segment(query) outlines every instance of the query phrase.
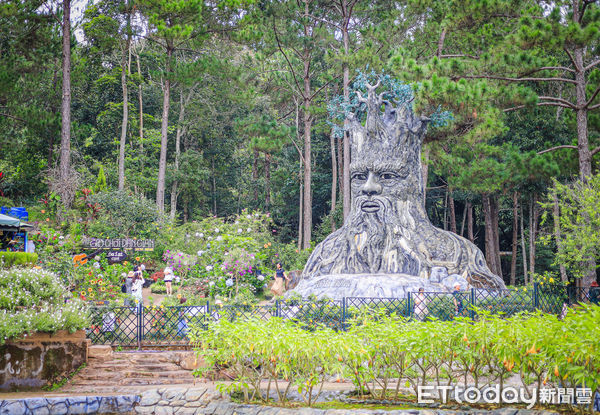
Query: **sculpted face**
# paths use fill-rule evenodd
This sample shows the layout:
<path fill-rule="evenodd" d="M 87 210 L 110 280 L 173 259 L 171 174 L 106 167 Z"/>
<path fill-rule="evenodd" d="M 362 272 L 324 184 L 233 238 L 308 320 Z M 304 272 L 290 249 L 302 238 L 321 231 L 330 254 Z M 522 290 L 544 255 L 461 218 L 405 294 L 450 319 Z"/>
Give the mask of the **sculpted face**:
<path fill-rule="evenodd" d="M 351 187 L 353 198 L 353 206 L 355 213 L 374 214 L 388 208 L 393 209 L 395 200 L 405 200 L 419 195 L 414 192 L 420 192 L 420 188 L 409 176 L 410 170 L 405 166 L 401 166 L 396 164 L 380 162 L 364 163 L 359 162 L 353 164 L 351 171 Z"/>

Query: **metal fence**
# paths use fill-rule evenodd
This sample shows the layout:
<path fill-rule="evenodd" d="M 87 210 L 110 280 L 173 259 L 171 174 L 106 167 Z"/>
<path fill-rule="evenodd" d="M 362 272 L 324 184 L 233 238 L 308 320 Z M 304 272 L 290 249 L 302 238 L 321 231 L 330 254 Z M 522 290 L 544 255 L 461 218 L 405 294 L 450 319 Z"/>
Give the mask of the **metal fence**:
<path fill-rule="evenodd" d="M 126 347 L 146 347 L 188 345 L 187 335 L 190 325 L 204 326 L 210 322 L 222 320 L 234 321 L 250 318 L 268 319 L 274 317 L 297 321 L 308 329 L 323 325 L 338 330 L 345 330 L 351 320 L 365 312 L 393 314 L 417 320 L 436 319 L 448 321 L 458 317 L 477 318 L 477 313 L 481 311 L 508 316 L 521 312 L 539 310 L 546 313 L 559 314 L 564 313 L 565 307 L 587 302 L 598 303 L 600 294 L 587 288 L 535 284 L 530 287 L 506 290 L 473 289 L 454 293 L 429 292 L 409 293 L 406 298 L 375 298 L 347 297 L 340 300 L 277 300 L 269 305 L 217 305 L 208 303 L 202 306 L 150 307 L 133 306 L 129 307 L 94 307 L 90 308 L 91 324 L 86 333 L 94 344 L 107 344 Z"/>

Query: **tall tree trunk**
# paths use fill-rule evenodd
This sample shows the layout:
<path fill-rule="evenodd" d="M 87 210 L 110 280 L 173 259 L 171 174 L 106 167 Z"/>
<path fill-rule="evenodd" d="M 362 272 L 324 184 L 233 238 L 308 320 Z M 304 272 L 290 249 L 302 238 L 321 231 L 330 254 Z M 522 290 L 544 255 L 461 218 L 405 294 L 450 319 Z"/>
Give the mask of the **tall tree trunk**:
<path fill-rule="evenodd" d="M 443 216 L 443 228 L 444 230 L 448 230 L 448 191 L 447 188 L 444 194 Z"/>
<path fill-rule="evenodd" d="M 265 168 L 265 205 L 267 212 L 270 208 L 271 198 L 270 192 L 271 193 L 270 173 L 271 163 L 271 156 L 269 153 L 265 153 L 265 160 L 264 164 Z"/>
<path fill-rule="evenodd" d="M 453 233 L 457 233 L 456 218 L 455 206 L 453 196 L 452 198 L 452 193 L 449 189 L 448 202 L 449 206 L 450 224 L 450 229 Z"/>
<path fill-rule="evenodd" d="M 531 277 L 535 271 L 536 240 L 537 238 L 537 221 L 538 213 L 539 209 L 537 203 L 537 193 L 534 193 L 530 198 L 530 208 L 529 206 L 530 216 L 529 220 L 530 228 L 530 234 L 529 257 L 529 268 Z"/>
<path fill-rule="evenodd" d="M 332 161 L 331 163 L 332 167 L 332 176 L 331 199 L 331 207 L 330 211 L 331 217 L 331 227 L 332 233 L 336 228 L 336 224 L 334 214 L 336 207 L 337 199 L 337 162 L 336 157 L 335 138 L 332 130 L 330 136 L 331 157 Z"/>
<path fill-rule="evenodd" d="M 164 215 L 165 181 L 168 135 L 168 121 L 170 102 L 170 87 L 171 65 L 171 60 L 173 51 L 171 47 L 167 47 L 167 52 L 166 75 L 164 80 L 163 93 L 163 103 L 161 129 L 161 143 L 159 163 L 159 167 L 157 185 L 156 202 L 159 214 Z"/>
<path fill-rule="evenodd" d="M 58 113 L 58 98 L 62 99 L 61 95 L 61 91 L 59 91 L 58 84 L 59 60 L 55 58 L 53 68 L 53 73 L 52 90 L 56 95 L 57 100 L 52 99 L 49 107 L 52 114 Z M 48 145 L 47 166 L 53 166 L 54 152 L 55 138 L 55 134 L 51 133 L 48 138 Z"/>
<path fill-rule="evenodd" d="M 512 240 L 512 253 L 511 257 L 510 280 L 510 285 L 513 286 L 516 284 L 516 275 L 517 259 L 518 237 L 518 193 L 513 191 L 513 205 Z"/>
<path fill-rule="evenodd" d="M 351 155 L 350 150 L 350 138 L 349 133 L 347 130 L 344 134 L 343 149 L 343 168 L 341 173 L 343 178 L 343 213 L 344 219 L 349 216 L 351 208 L 350 172 Z M 348 26 L 350 17 L 347 9 L 347 5 L 345 1 L 341 1 L 343 17 L 342 34 L 344 50 L 343 71 L 343 91 L 345 103 L 349 101 L 349 85 L 350 83 L 348 58 L 349 52 L 349 39 Z M 344 122 L 347 123 L 346 119 Z"/>
<path fill-rule="evenodd" d="M 298 237 L 298 249 L 301 250 L 303 246 L 303 196 L 304 198 L 303 190 L 302 173 L 301 171 L 300 177 L 300 181 L 299 204 L 299 210 L 300 214 L 299 214 Z"/>
<path fill-rule="evenodd" d="M 311 65 L 310 51 L 305 48 L 303 56 L 303 111 L 304 145 L 304 193 L 303 206 L 304 210 L 303 227 L 303 249 L 309 249 L 312 235 L 312 154 L 311 139 L 312 117 L 310 113 L 310 108 L 312 104 L 311 77 Z M 310 15 L 309 10 L 309 0 L 304 0 L 304 16 L 308 19 Z M 304 24 L 304 35 L 307 39 L 311 37 L 308 30 L 308 26 Z"/>
<path fill-rule="evenodd" d="M 310 113 L 308 111 L 310 104 L 310 100 L 305 99 L 305 107 L 303 115 L 304 131 L 304 176 L 303 183 L 304 187 L 303 206 L 303 249 L 308 249 L 310 246 L 312 227 L 312 195 L 311 191 L 312 171 L 311 142 L 311 129 L 312 121 Z"/>
<path fill-rule="evenodd" d="M 118 173 L 118 189 L 123 191 L 125 184 L 125 153 L 126 139 L 128 124 L 128 90 L 127 81 L 129 73 L 128 57 L 130 46 L 130 34 L 129 27 L 130 15 L 128 12 L 127 17 L 127 36 L 124 50 L 123 51 L 121 63 L 121 81 L 123 100 L 123 110 L 120 141 L 119 146 Z"/>
<path fill-rule="evenodd" d="M 501 278 L 503 278 L 502 266 L 500 253 L 499 222 L 499 211 L 498 200 L 497 196 L 491 196 L 490 201 L 492 225 L 493 237 L 495 261 L 496 262 L 497 270 L 496 274 Z"/>
<path fill-rule="evenodd" d="M 187 223 L 189 218 L 189 198 L 184 195 L 183 212 L 183 219 L 184 223 Z"/>
<path fill-rule="evenodd" d="M 584 63 L 584 47 L 574 48 L 573 55 L 576 86 L 576 100 L 577 108 L 576 112 L 578 143 L 579 170 L 582 181 L 586 182 L 592 173 L 592 155 L 589 147 L 588 126 L 588 106 L 586 90 L 586 71 Z M 592 282 L 596 280 L 596 262 L 594 258 L 589 258 L 586 262 L 586 269 L 582 283 L 582 287 L 589 287 Z M 581 0 L 573 0 L 573 21 L 583 25 L 582 7 L 580 7 Z M 587 223 L 591 223 L 591 219 L 584 213 L 584 219 Z"/>
<path fill-rule="evenodd" d="M 65 210 L 69 208 L 71 196 L 68 184 L 70 173 L 70 139 L 71 117 L 71 51 L 70 47 L 71 37 L 70 12 L 71 4 L 71 0 L 63 0 L 62 46 L 62 76 L 61 135 L 59 178 L 62 202 Z"/>
<path fill-rule="evenodd" d="M 464 236 L 464 232 L 467 215 L 467 210 L 468 212 L 467 206 L 468 202 L 465 202 L 465 204 L 463 208 L 463 217 L 462 221 L 461 228 L 460 236 Z"/>
<path fill-rule="evenodd" d="M 143 120 L 143 104 L 142 85 L 141 81 L 138 87 L 138 94 L 139 116 L 139 144 L 140 172 L 144 171 L 143 170 L 144 164 L 143 160 L 144 150 L 143 143 L 144 139 Z M 139 54 L 136 54 L 137 72 L 141 80 L 142 78 L 140 60 Z"/>
<path fill-rule="evenodd" d="M 343 204 L 344 185 L 343 181 L 344 176 L 343 153 L 343 136 L 339 136 L 337 139 L 337 159 L 338 181 L 338 186 L 341 198 Z"/>
<path fill-rule="evenodd" d="M 520 211 L 520 222 L 521 242 L 521 246 L 523 266 L 524 278 L 524 284 L 529 284 L 527 261 L 527 253 L 525 241 L 526 241 L 525 237 L 524 228 L 524 215 L 522 205 Z"/>
<path fill-rule="evenodd" d="M 554 188 L 552 192 L 553 202 L 553 219 L 554 229 L 557 251 L 561 253 L 562 245 L 560 226 L 560 209 L 559 205 L 558 196 Z M 565 265 L 561 263 L 559 267 L 561 278 L 562 283 L 568 283 L 568 278 Z"/>
<path fill-rule="evenodd" d="M 182 93 L 180 96 L 180 110 L 178 118 L 178 123 L 176 132 L 175 153 L 175 158 L 174 169 L 176 176 L 179 170 L 179 163 L 181 151 L 181 137 L 183 133 L 183 125 L 185 117 L 185 110 L 186 104 Z M 178 181 L 177 177 L 176 177 L 172 184 L 171 195 L 171 201 L 170 216 L 171 220 L 175 219 L 177 205 L 177 201 L 179 192 L 178 185 Z"/>
<path fill-rule="evenodd" d="M 467 212 L 467 236 L 470 241 L 473 242 L 475 241 L 473 229 L 473 206 L 471 202 L 467 202 L 466 206 Z"/>
<path fill-rule="evenodd" d="M 180 95 L 180 109 L 176 133 L 175 152 L 175 159 L 174 170 L 177 176 L 179 170 L 179 166 L 181 154 L 181 139 L 184 134 L 186 134 L 186 127 L 184 126 L 185 116 L 185 111 L 191 100 L 194 94 L 197 84 L 194 84 L 188 91 L 187 97 L 182 92 Z M 175 219 L 178 196 L 180 192 L 179 186 L 179 181 L 176 177 L 172 184 L 171 199 L 171 209 L 170 213 L 171 221 Z"/>
<path fill-rule="evenodd" d="M 298 176 L 300 184 L 299 187 L 299 204 L 298 227 L 298 250 L 301 250 L 303 246 L 303 226 L 304 208 L 303 199 L 304 195 L 303 190 L 303 182 L 304 160 L 302 154 L 299 149 L 299 171 Z M 299 107 L 298 102 L 299 101 L 295 100 L 296 106 L 295 116 L 296 138 L 299 143 L 300 140 L 300 127 L 299 129 L 300 122 Z"/>
<path fill-rule="evenodd" d="M 497 206 L 496 202 L 494 201 L 494 197 L 486 194 L 482 196 L 482 200 L 484 213 L 485 231 L 485 242 L 486 258 L 491 271 L 497 275 L 502 276 L 499 253 L 497 242 L 497 229 L 495 229 L 497 222 Z"/>

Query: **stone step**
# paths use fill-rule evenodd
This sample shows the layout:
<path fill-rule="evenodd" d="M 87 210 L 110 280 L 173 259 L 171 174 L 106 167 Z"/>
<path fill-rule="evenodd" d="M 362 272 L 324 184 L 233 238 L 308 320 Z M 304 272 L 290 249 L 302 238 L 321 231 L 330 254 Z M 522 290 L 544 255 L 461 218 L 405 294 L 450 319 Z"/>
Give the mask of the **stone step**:
<path fill-rule="evenodd" d="M 75 376 L 73 380 L 78 383 L 81 380 L 110 381 L 115 379 L 132 378 L 162 378 L 171 379 L 175 378 L 194 379 L 191 371 L 172 369 L 174 370 L 150 371 L 146 371 L 135 368 L 113 372 L 100 371 L 92 370 L 95 368 L 90 368 L 91 370 L 84 371 Z"/>
<path fill-rule="evenodd" d="M 61 389 L 61 392 L 69 392 L 78 389 L 92 389 L 101 388 L 114 390 L 120 386 L 128 386 L 147 385 L 145 386 L 158 385 L 191 384 L 195 383 L 195 379 L 191 378 L 121 378 L 117 379 L 113 379 L 110 383 L 103 380 L 98 380 L 88 379 L 80 380 Z"/>

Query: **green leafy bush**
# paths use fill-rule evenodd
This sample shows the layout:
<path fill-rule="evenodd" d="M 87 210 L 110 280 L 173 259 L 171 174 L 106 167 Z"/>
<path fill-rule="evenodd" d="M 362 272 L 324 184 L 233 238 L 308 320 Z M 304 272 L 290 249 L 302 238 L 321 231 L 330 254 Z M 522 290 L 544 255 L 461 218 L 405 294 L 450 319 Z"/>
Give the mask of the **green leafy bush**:
<path fill-rule="evenodd" d="M 105 191 L 89 196 L 89 201 L 93 204 L 97 203 L 100 207 L 98 219 L 89 224 L 88 229 L 88 235 L 95 237 L 128 237 L 149 238 L 155 237 L 158 229 L 157 223 L 163 221 L 167 222 L 166 218 L 161 218 L 154 203 L 146 198 L 130 194 L 124 191 Z"/>
<path fill-rule="evenodd" d="M 67 330 L 73 332 L 88 326 L 88 317 L 85 304 L 78 300 L 70 298 L 71 294 L 66 290 L 55 274 L 39 269 L 13 268 L 9 270 L 0 271 L 0 345 L 9 339 L 35 332 L 54 332 L 60 330 Z"/>
<path fill-rule="evenodd" d="M 14 252 L 8 252 L 0 251 L 0 267 L 9 268 L 15 266 L 34 266 L 38 259 L 38 255 L 36 253 Z"/>
<path fill-rule="evenodd" d="M 479 387 L 499 383 L 501 390 L 509 377 L 518 380 L 529 396 L 545 385 L 572 388 L 583 385 L 594 391 L 600 391 L 600 307 L 584 305 L 570 310 L 563 321 L 550 314 L 518 314 L 506 319 L 477 308 L 478 321 L 458 317 L 451 323 L 438 320 L 420 322 L 382 313 L 375 315 L 365 314 L 356 318 L 345 333 L 318 326 L 309 331 L 300 324 L 276 318 L 265 321 L 255 319 L 230 321 L 224 317 L 206 329 L 194 328 L 189 336 L 196 345 L 196 353 L 208 364 L 197 375 L 225 366 L 236 379 L 225 389 L 243 392 L 246 399 L 269 399 L 260 388 L 260 381 L 267 381 L 276 388 L 280 400 L 285 400 L 290 387 L 297 387 L 309 404 L 326 379 L 333 377 L 352 379 L 358 395 L 368 395 L 378 399 L 399 398 L 399 385 L 409 385 L 416 395 L 420 385 L 451 385 L 463 382 Z M 279 382 L 289 379 L 290 385 L 282 389 Z"/>

